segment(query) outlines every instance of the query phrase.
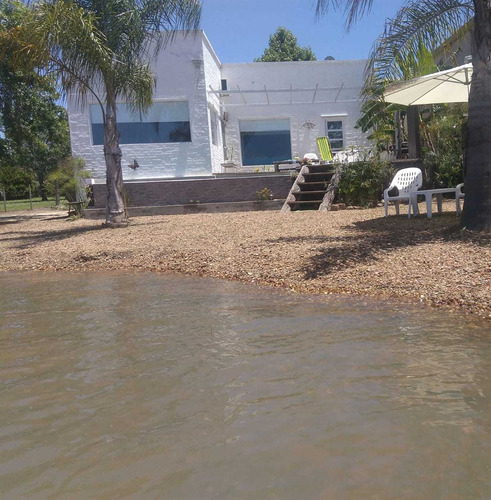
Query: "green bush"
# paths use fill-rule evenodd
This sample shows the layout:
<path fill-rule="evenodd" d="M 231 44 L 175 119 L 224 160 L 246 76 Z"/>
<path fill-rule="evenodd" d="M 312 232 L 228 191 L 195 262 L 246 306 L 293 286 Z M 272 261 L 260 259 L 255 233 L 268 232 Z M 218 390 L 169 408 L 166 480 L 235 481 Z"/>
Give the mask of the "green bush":
<path fill-rule="evenodd" d="M 393 174 L 393 169 L 389 163 L 376 159 L 372 159 L 349 163 L 343 165 L 339 186 L 338 196 L 340 200 L 348 205 L 363 206 L 370 206 L 378 202 L 382 197 L 384 188 L 388 185 Z"/>
<path fill-rule="evenodd" d="M 83 179 L 90 177 L 90 173 L 84 169 L 85 165 L 85 161 L 81 158 L 73 157 L 69 157 L 59 163 L 59 168 L 48 176 L 47 188 L 50 195 L 54 195 L 56 186 L 58 186 L 59 195 L 66 198 L 69 202 L 86 200 L 85 189 L 83 186 Z"/>
<path fill-rule="evenodd" d="M 29 187 L 33 182 L 32 174 L 18 167 L 12 167 L 5 165 L 0 168 L 0 189 L 4 188 L 6 192 L 6 196 L 8 200 L 22 199 L 29 196 Z"/>
<path fill-rule="evenodd" d="M 421 126 L 423 142 L 423 163 L 425 171 L 425 187 L 431 188 L 454 187 L 463 181 L 463 150 L 464 132 L 466 125 L 466 118 L 464 110 L 459 106 L 435 106 L 429 114 L 429 118 L 423 117 Z"/>
<path fill-rule="evenodd" d="M 425 152 L 423 161 L 427 182 L 427 188 L 435 188 L 454 187 L 463 182 L 463 156 L 462 149 L 457 151 L 450 149 L 445 153 L 437 154 L 433 152 Z"/>

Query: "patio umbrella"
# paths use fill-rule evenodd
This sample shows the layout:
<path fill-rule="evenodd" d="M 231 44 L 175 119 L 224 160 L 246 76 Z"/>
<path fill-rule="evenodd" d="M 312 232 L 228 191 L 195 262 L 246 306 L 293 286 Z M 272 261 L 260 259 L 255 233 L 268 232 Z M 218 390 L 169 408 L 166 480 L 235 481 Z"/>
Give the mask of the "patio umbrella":
<path fill-rule="evenodd" d="M 423 76 L 410 80 L 388 86 L 384 94 L 384 98 L 386 102 L 407 105 L 405 106 L 444 103 L 468 102 L 469 93 L 472 74 L 472 64 L 470 63 L 447 70 Z"/>

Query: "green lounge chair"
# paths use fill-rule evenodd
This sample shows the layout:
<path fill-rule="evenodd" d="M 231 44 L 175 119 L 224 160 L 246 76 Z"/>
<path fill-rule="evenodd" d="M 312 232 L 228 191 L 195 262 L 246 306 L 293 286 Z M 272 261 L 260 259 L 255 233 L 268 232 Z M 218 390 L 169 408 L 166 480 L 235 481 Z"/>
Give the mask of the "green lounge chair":
<path fill-rule="evenodd" d="M 322 162 L 326 162 L 334 160 L 333 159 L 333 158 L 328 138 L 326 137 L 318 137 L 317 139 L 317 143 Z"/>

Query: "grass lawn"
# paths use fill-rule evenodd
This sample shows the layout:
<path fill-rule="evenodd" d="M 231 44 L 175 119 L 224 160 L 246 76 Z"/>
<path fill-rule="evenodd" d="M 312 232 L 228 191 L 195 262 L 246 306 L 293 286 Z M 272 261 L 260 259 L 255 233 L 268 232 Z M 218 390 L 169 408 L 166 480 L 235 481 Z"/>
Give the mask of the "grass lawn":
<path fill-rule="evenodd" d="M 22 199 L 20 200 L 7 200 L 6 205 L 6 211 L 8 212 L 12 211 L 31 210 L 31 205 L 29 199 Z M 50 198 L 46 201 L 42 201 L 40 197 L 35 197 L 37 198 L 32 198 L 32 209 L 36 210 L 44 208 L 50 208 L 55 207 L 55 198 Z M 0 200 L 0 211 L 3 212 L 5 211 L 5 204 L 3 200 Z M 64 198 L 60 198 L 60 206 L 66 204 L 66 200 Z"/>

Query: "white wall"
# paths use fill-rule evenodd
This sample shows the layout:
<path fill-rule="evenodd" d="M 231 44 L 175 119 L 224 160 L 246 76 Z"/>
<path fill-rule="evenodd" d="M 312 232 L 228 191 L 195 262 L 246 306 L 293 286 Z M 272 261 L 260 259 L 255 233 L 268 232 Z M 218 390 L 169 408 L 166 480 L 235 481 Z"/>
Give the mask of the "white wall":
<path fill-rule="evenodd" d="M 208 112 L 208 96 L 206 90 L 203 32 L 197 32 L 196 36 L 192 35 L 185 37 L 181 32 L 172 43 L 161 51 L 156 61 L 152 61 L 152 67 L 157 76 L 157 81 L 154 96 L 155 100 L 187 99 L 189 104 L 191 135 L 191 143 L 127 144 L 121 145 L 123 156 L 123 179 L 134 179 L 207 175 L 211 174 L 211 148 Z M 70 131 L 73 155 L 84 157 L 94 179 L 105 179 L 105 169 L 102 146 L 93 146 L 88 107 L 82 110 L 72 98 L 68 106 Z M 139 162 L 139 169 L 131 170 L 127 165 L 135 159 Z M 215 61 L 215 67 L 220 63 Z"/>
<path fill-rule="evenodd" d="M 212 172 L 220 172 L 221 168 L 220 164 L 224 161 L 224 138 L 222 134 L 222 121 L 221 119 L 223 112 L 220 99 L 218 95 L 207 91 L 211 89 L 221 89 L 221 64 L 206 36 L 204 34 L 203 39 L 203 56 L 205 76 L 205 82 L 208 98 L 208 105 L 209 135 L 211 158 Z M 217 144 L 212 144 L 211 129 L 211 122 L 210 111 L 215 110 L 219 118 L 217 136 Z"/>
<path fill-rule="evenodd" d="M 191 143 L 122 144 L 124 180 L 205 175 L 222 171 L 221 164 L 224 160 L 224 143 L 234 151 L 234 161 L 241 165 L 239 121 L 250 119 L 289 118 L 292 145 L 291 158 L 310 152 L 318 153 L 315 138 L 326 135 L 325 124 L 326 117 L 343 120 L 345 146 L 363 146 L 367 144 L 365 135 L 353 127 L 360 114 L 359 94 L 363 84 L 364 61 L 331 61 L 221 64 L 203 32 L 185 37 L 180 32 L 171 44 L 162 50 L 152 67 L 157 76 L 154 100 L 187 100 L 189 105 L 191 133 Z M 73 99 L 69 99 L 69 121 L 73 155 L 84 157 L 94 179 L 104 180 L 105 168 L 102 147 L 93 145 L 88 108 L 82 110 Z M 211 108 L 222 118 L 225 110 L 228 115 L 224 138 L 219 125 L 217 145 L 212 144 L 210 121 Z M 230 94 L 220 98 L 216 92 L 221 89 L 221 79 L 227 79 Z M 136 158 L 140 167 L 134 170 L 127 167 Z M 307 128 L 306 123 L 314 123 L 314 128 Z M 239 89 L 248 92 L 233 93 Z"/>
<path fill-rule="evenodd" d="M 225 107 L 230 116 L 226 127 L 227 145 L 234 148 L 235 162 L 241 163 L 239 121 L 249 119 L 286 118 L 290 119 L 290 127 L 292 148 L 291 157 L 302 156 L 310 151 L 318 154 L 316 138 L 326 135 L 325 124 L 326 119 L 333 120 L 339 119 L 343 121 L 345 146 L 367 146 L 366 135 L 354 127 L 360 115 L 360 107 L 359 94 L 363 85 L 364 60 L 351 61 L 327 61 L 222 64 L 222 78 L 227 79 L 230 96 L 224 97 Z M 315 128 L 307 128 L 306 123 L 313 123 Z M 238 90 L 237 84 L 244 93 L 233 93 Z M 276 92 L 282 89 L 286 92 Z"/>

